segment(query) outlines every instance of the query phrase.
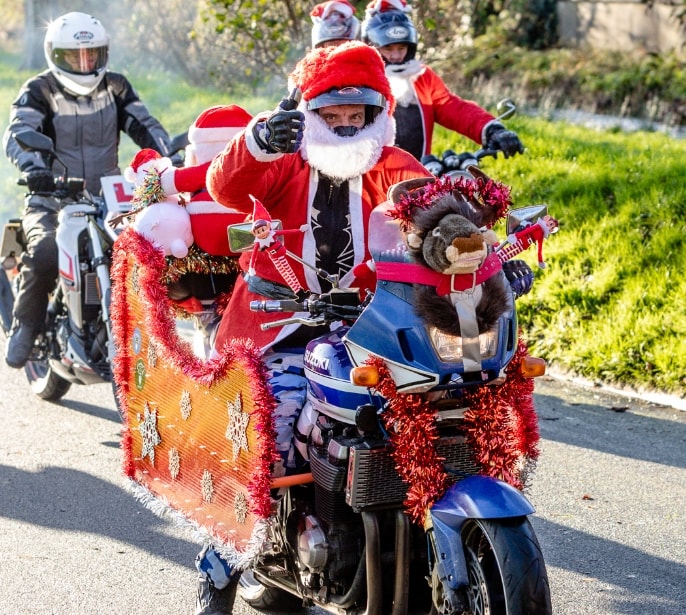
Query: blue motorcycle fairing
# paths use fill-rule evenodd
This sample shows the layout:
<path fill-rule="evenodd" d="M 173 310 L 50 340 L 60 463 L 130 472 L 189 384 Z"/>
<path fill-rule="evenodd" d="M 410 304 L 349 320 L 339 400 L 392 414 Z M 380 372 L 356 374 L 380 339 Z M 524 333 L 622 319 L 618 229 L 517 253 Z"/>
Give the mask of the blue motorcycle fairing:
<path fill-rule="evenodd" d="M 344 342 L 349 341 L 373 354 L 400 365 L 404 365 L 424 373 L 437 374 L 439 382 L 451 380 L 455 375 L 475 384 L 481 384 L 498 376 L 514 355 L 517 347 L 517 325 L 516 312 L 512 311 L 501 317 L 498 332 L 498 349 L 494 356 L 482 359 L 482 371 L 471 375 L 466 373 L 462 362 L 442 362 L 427 335 L 426 324 L 416 315 L 412 302 L 413 285 L 409 284 L 380 281 L 371 302 L 345 335 Z"/>
<path fill-rule="evenodd" d="M 466 519 L 492 519 L 521 517 L 533 513 L 535 509 L 522 493 L 503 481 L 489 477 L 476 475 L 468 477 L 456 483 L 448 489 L 444 496 L 433 505 L 429 512 L 433 528 L 434 540 L 437 551 L 437 561 L 439 576 L 442 582 L 454 590 L 468 583 L 466 563 L 461 537 L 461 529 Z"/>

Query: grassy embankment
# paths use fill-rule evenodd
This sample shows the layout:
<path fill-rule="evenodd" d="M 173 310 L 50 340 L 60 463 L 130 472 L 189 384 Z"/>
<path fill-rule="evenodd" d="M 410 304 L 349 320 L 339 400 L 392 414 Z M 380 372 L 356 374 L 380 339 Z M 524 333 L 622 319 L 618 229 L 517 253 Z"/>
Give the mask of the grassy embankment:
<path fill-rule="evenodd" d="M 551 214 L 560 220 L 560 232 L 546 243 L 545 253 L 548 269 L 538 272 L 533 292 L 519 301 L 520 323 L 536 355 L 544 356 L 554 367 L 608 383 L 684 395 L 686 391 L 686 278 L 686 183 L 683 179 L 683 162 L 686 157 L 686 142 L 655 133 L 632 133 L 602 132 L 520 115 L 507 123 L 519 133 L 527 148 L 527 154 L 513 159 L 486 160 L 482 168 L 493 177 L 511 185 L 515 204 L 547 203 Z M 230 101 L 222 92 L 192 88 L 169 77 L 137 75 L 132 79 L 146 104 L 173 134 L 185 130 L 199 112 L 212 104 L 238 102 L 253 112 L 273 106 L 277 101 L 257 100 Z M 19 211 L 20 193 L 14 184 L 16 172 L 1 155 L 0 161 L 3 220 Z M 10 58 L 4 58 L 0 66 L 0 108 L 7 109 L 27 73 L 18 75 Z M 473 145 L 439 129 L 434 151 L 472 149 Z M 136 150 L 132 143 L 125 139 L 120 159 L 124 166 Z M 4 131 L 7 115 L 1 114 L 0 129 Z M 536 266 L 533 252 L 526 259 Z"/>

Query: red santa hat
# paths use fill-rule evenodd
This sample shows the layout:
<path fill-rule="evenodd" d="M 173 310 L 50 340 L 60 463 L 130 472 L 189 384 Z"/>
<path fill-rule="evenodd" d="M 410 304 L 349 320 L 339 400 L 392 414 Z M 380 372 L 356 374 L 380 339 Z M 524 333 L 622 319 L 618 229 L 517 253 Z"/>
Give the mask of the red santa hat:
<path fill-rule="evenodd" d="M 263 204 L 257 198 L 252 195 L 249 195 L 253 203 L 253 210 L 252 217 L 253 225 L 252 227 L 254 231 L 257 226 L 263 226 L 265 222 L 270 223 L 272 220 L 271 216 Z"/>
<path fill-rule="evenodd" d="M 207 109 L 199 115 L 189 129 L 188 134 L 189 142 L 193 144 L 222 142 L 226 144 L 239 132 L 247 126 L 252 117 L 246 110 L 237 105 L 218 105 Z"/>
<path fill-rule="evenodd" d="M 290 76 L 290 81 L 302 91 L 303 100 L 308 101 L 319 95 L 334 89 L 342 89 L 348 87 L 367 87 L 383 95 L 388 102 L 388 114 L 392 115 L 395 104 L 388 79 L 385 73 L 385 66 L 381 56 L 377 50 L 359 41 L 350 41 L 337 46 L 316 48 L 309 52 L 296 66 Z"/>
<path fill-rule="evenodd" d="M 153 168 L 162 171 L 172 166 L 170 158 L 164 158 L 155 150 L 148 148 L 144 148 L 137 152 L 129 165 L 124 172 L 125 179 L 132 183 L 137 183 L 141 182 L 146 173 Z"/>
<path fill-rule="evenodd" d="M 370 15 L 378 12 L 395 11 L 399 11 L 409 13 L 413 9 L 407 4 L 406 0 L 372 0 L 367 6 L 365 10 L 366 14 Z"/>
<path fill-rule="evenodd" d="M 330 16 L 332 12 L 338 12 L 346 18 L 352 17 L 355 11 L 355 7 L 347 0 L 330 0 L 316 5 L 310 13 L 311 18 L 317 18 L 325 20 Z"/>
<path fill-rule="evenodd" d="M 186 148 L 187 164 L 195 165 L 210 162 L 217 154 L 221 152 L 229 141 L 249 124 L 252 117 L 246 110 L 237 105 L 217 105 L 204 110 L 196 119 L 189 129 L 188 136 L 190 145 Z"/>

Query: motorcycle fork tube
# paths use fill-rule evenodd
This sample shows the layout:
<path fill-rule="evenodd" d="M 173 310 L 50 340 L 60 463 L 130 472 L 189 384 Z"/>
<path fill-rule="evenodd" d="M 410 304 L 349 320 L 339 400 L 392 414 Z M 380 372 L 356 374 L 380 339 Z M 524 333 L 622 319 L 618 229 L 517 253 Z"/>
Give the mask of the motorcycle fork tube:
<path fill-rule="evenodd" d="M 112 349 L 112 336 L 110 314 L 109 310 L 110 304 L 110 295 L 111 289 L 109 268 L 105 261 L 100 235 L 96 224 L 93 218 L 89 217 L 88 224 L 88 230 L 93 252 L 93 263 L 97 276 L 101 306 L 102 318 L 106 328 L 107 334 L 108 359 L 111 359 L 113 354 Z"/>
<path fill-rule="evenodd" d="M 361 512 L 365 533 L 366 565 L 367 597 L 367 606 L 363 615 L 382 615 L 383 599 L 382 567 L 381 560 L 380 538 L 378 517 L 373 513 Z"/>
<path fill-rule="evenodd" d="M 394 590 L 393 606 L 392 615 L 406 615 L 408 610 L 409 577 L 410 561 L 410 526 L 409 519 L 403 510 L 397 510 L 395 516 L 396 523 L 395 546 L 395 567 Z"/>

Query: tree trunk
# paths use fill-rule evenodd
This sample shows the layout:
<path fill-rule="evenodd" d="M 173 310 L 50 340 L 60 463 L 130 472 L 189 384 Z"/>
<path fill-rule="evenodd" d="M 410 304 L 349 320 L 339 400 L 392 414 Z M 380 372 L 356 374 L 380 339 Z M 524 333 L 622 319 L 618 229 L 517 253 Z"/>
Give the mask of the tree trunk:
<path fill-rule="evenodd" d="M 50 20 L 58 16 L 60 8 L 56 0 L 24 0 L 25 11 L 24 24 L 24 59 L 21 69 L 39 70 L 46 67 L 43 49 L 43 43 L 46 25 Z"/>

